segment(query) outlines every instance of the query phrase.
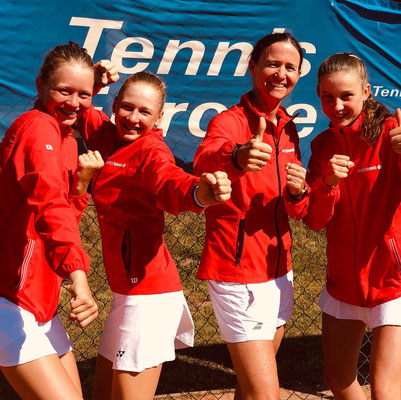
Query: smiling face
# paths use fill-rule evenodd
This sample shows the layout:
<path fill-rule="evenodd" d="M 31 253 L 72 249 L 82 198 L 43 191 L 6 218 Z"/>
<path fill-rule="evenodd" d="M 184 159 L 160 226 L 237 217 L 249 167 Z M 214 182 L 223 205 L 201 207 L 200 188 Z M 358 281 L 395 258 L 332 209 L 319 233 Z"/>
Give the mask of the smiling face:
<path fill-rule="evenodd" d="M 317 91 L 321 101 L 323 112 L 330 120 L 333 126 L 344 127 L 348 126 L 358 117 L 362 110 L 364 102 L 368 97 L 370 93 L 370 84 L 363 85 L 359 75 L 354 71 L 349 71 L 340 71 L 324 75 L 320 79 Z"/>
<path fill-rule="evenodd" d="M 155 87 L 148 83 L 144 82 L 136 82 L 128 85 L 125 89 L 115 100 L 113 106 L 113 111 L 115 114 L 115 122 L 118 134 L 121 139 L 126 142 L 134 141 L 143 134 L 151 130 L 160 123 L 163 113 L 161 107 L 160 93 Z"/>
<path fill-rule="evenodd" d="M 42 78 L 38 77 L 36 83 L 39 96 L 47 112 L 56 119 L 61 129 L 71 127 L 77 120 L 80 114 L 89 108 L 92 99 L 94 80 L 94 73 L 92 69 L 86 65 L 72 61 L 67 63 L 63 63 L 56 69 L 52 73 L 47 81 L 43 81 Z"/>
<path fill-rule="evenodd" d="M 266 113 L 275 110 L 283 99 L 292 91 L 300 76 L 300 55 L 298 51 L 291 42 L 284 41 L 274 43 L 265 49 L 257 62 L 251 60 L 249 64 L 249 69 L 253 79 L 253 90 L 258 104 Z"/>

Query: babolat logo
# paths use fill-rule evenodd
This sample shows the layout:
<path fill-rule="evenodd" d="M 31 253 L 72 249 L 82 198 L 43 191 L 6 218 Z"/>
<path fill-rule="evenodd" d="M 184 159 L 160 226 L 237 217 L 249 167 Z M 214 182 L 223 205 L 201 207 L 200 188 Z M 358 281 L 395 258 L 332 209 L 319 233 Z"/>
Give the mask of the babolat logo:
<path fill-rule="evenodd" d="M 125 351 L 118 351 L 116 357 L 119 358 L 120 358 L 124 355 Z"/>

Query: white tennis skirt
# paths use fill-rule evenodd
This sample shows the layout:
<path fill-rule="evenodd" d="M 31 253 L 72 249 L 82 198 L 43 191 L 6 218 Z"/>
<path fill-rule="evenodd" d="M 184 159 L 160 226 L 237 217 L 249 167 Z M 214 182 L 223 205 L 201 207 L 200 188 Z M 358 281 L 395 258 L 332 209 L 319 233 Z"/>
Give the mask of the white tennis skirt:
<path fill-rule="evenodd" d="M 401 326 L 401 297 L 370 308 L 357 306 L 345 303 L 334 298 L 328 293 L 326 287 L 324 287 L 318 303 L 319 306 L 323 312 L 332 316 L 338 319 L 343 319 L 358 320 L 363 322 L 371 329 L 381 326 L 390 325 Z"/>
<path fill-rule="evenodd" d="M 273 340 L 277 328 L 285 324 L 289 321 L 292 315 L 293 307 L 293 272 L 291 271 L 284 276 L 271 281 L 253 284 L 247 284 L 226 282 L 222 282 L 207 280 L 208 288 L 212 303 L 214 312 L 219 324 L 221 335 L 221 339 L 227 342 L 232 343 L 254 340 Z"/>
<path fill-rule="evenodd" d="M 193 346 L 194 326 L 183 292 L 175 292 L 151 295 L 137 295 L 127 296 L 114 293 L 114 299 L 111 311 L 106 321 L 98 350 L 99 354 L 113 362 L 113 369 L 136 372 L 140 372 L 145 369 L 157 366 L 166 361 L 171 361 L 175 359 L 175 349 Z"/>
<path fill-rule="evenodd" d="M 73 346 L 58 315 L 55 315 L 51 321 L 41 323 L 37 321 L 32 313 L 5 299 L 0 296 L 0 366 L 6 367 L 20 365 L 52 354 L 56 354 L 60 357 L 73 349 Z"/>

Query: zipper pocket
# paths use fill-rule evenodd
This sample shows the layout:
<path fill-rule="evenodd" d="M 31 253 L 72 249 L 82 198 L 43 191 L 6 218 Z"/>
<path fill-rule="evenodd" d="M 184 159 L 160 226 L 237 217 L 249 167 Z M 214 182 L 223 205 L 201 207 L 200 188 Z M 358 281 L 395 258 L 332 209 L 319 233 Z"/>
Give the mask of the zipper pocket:
<path fill-rule="evenodd" d="M 20 270 L 20 275 L 16 285 L 17 290 L 20 291 L 24 287 L 26 280 L 28 267 L 30 263 L 34 251 L 35 245 L 35 240 L 31 239 L 28 239 L 28 242 L 26 252 L 24 256 Z"/>
<path fill-rule="evenodd" d="M 123 237 L 121 251 L 123 261 L 126 272 L 128 278 L 130 278 L 131 272 L 131 235 L 129 230 L 125 230 Z"/>
<path fill-rule="evenodd" d="M 388 242 L 389 246 L 394 258 L 396 266 L 401 274 L 401 257 L 398 248 L 397 244 L 394 238 L 390 238 L 392 239 L 388 239 Z"/>
<path fill-rule="evenodd" d="M 244 219 L 240 219 L 239 222 L 238 233 L 236 245 L 236 247 L 235 266 L 238 266 L 240 263 L 243 251 L 244 243 L 245 232 Z"/>

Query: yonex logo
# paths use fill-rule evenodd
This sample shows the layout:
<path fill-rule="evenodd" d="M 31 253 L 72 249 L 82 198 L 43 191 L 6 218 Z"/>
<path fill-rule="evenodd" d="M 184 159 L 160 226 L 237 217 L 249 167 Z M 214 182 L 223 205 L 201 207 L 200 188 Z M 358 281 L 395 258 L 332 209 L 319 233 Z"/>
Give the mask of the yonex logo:
<path fill-rule="evenodd" d="M 264 322 L 259 322 L 254 326 L 253 330 L 258 330 L 262 329 L 263 323 Z"/>
<path fill-rule="evenodd" d="M 49 144 L 46 144 L 45 146 L 47 150 L 53 150 L 53 146 Z"/>
<path fill-rule="evenodd" d="M 118 351 L 116 357 L 119 358 L 120 358 L 124 355 L 125 351 Z"/>

